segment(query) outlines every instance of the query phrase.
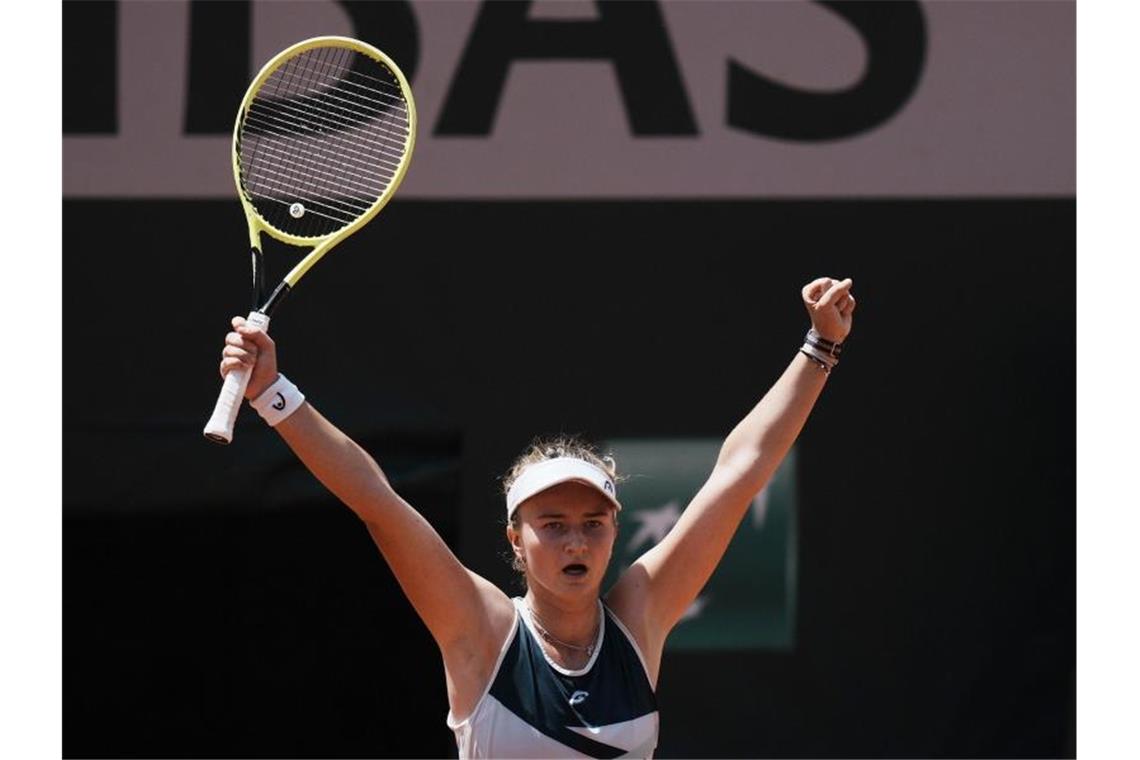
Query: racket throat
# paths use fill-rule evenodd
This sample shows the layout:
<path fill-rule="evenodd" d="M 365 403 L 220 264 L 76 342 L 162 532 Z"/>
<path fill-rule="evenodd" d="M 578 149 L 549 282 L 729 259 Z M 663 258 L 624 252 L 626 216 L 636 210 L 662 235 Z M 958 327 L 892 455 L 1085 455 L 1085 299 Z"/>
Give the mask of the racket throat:
<path fill-rule="evenodd" d="M 251 247 L 251 257 L 253 277 L 252 289 L 253 293 L 253 302 L 250 306 L 252 310 L 271 316 L 272 312 L 289 291 L 290 287 L 287 282 L 280 283 L 267 299 L 266 294 L 264 257 L 261 248 L 255 245 Z"/>
<path fill-rule="evenodd" d="M 251 305 L 251 309 L 260 310 L 258 307 L 265 299 L 265 283 L 264 260 L 262 252 L 259 246 L 253 245 L 251 249 L 252 283 L 252 290 L 253 296 Z"/>
<path fill-rule="evenodd" d="M 266 301 L 255 309 L 268 316 L 272 316 L 274 310 L 291 290 L 289 284 L 285 282 L 281 282 L 275 289 Z"/>

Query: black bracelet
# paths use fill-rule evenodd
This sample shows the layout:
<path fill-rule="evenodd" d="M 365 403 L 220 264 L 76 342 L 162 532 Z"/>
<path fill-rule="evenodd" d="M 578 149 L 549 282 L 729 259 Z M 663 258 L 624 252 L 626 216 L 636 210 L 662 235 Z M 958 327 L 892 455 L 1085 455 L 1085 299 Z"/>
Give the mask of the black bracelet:
<path fill-rule="evenodd" d="M 831 344 L 822 343 L 810 339 L 806 339 L 805 342 L 817 349 L 831 356 L 838 358 L 842 351 L 842 347 Z"/>
<path fill-rule="evenodd" d="M 805 342 L 837 358 L 842 351 L 843 344 L 831 341 L 824 338 L 813 328 L 810 328 L 805 338 Z"/>

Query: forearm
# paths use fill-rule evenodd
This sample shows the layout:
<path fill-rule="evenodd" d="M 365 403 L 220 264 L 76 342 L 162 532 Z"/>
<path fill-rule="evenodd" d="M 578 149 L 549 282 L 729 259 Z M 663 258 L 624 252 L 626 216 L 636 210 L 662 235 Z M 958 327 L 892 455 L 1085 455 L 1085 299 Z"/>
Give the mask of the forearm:
<path fill-rule="evenodd" d="M 691 605 L 715 569 L 754 497 L 767 483 L 794 444 L 829 377 L 820 364 L 797 351 L 791 363 L 765 395 L 726 438 L 712 473 L 667 536 L 634 563 L 621 581 L 644 599 L 646 627 L 662 639 Z M 854 297 L 850 295 L 851 279 L 839 281 L 824 276 L 809 283 L 800 291 L 816 332 L 833 347 L 841 345 L 850 331 Z"/>
<path fill-rule="evenodd" d="M 718 468 L 730 468 L 758 491 L 765 485 L 788 452 L 801 431 L 825 384 L 828 376 L 819 365 L 798 351 L 795 357 L 777 381 L 742 421 L 734 428 L 723 444 L 717 463 Z"/>
<path fill-rule="evenodd" d="M 646 615 L 652 628 L 664 635 L 675 625 L 714 571 L 754 496 L 763 488 L 786 455 L 803 426 L 825 383 L 827 375 L 806 356 L 798 353 L 789 366 L 771 388 L 725 440 L 713 472 L 666 537 L 636 562 L 650 578 Z"/>
<path fill-rule="evenodd" d="M 327 488 L 367 523 L 374 524 L 383 523 L 385 515 L 399 512 L 399 498 L 391 488 L 381 468 L 371 456 L 306 402 L 295 412 L 276 426 L 277 431 L 311 473 Z"/>

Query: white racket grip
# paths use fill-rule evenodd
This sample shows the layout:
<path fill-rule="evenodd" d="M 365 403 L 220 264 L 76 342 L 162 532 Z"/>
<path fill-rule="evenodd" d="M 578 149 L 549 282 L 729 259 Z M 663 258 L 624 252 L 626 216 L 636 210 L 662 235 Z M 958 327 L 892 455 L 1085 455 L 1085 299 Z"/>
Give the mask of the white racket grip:
<path fill-rule="evenodd" d="M 228 444 L 232 441 L 235 422 L 249 381 L 250 371 L 244 368 L 227 373 L 214 410 L 203 431 L 206 438 L 218 444 Z M 270 319 L 267 315 L 252 310 L 247 318 L 247 323 L 260 328 L 267 332 Z"/>

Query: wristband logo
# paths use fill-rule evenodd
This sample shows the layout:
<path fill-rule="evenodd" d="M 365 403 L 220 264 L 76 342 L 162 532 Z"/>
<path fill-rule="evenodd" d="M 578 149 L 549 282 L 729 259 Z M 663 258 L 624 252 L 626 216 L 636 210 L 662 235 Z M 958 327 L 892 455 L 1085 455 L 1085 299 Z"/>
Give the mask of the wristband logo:
<path fill-rule="evenodd" d="M 271 405 L 274 409 L 279 411 L 284 409 L 286 405 L 286 401 L 283 396 L 279 391 L 276 395 L 276 399 Z"/>

